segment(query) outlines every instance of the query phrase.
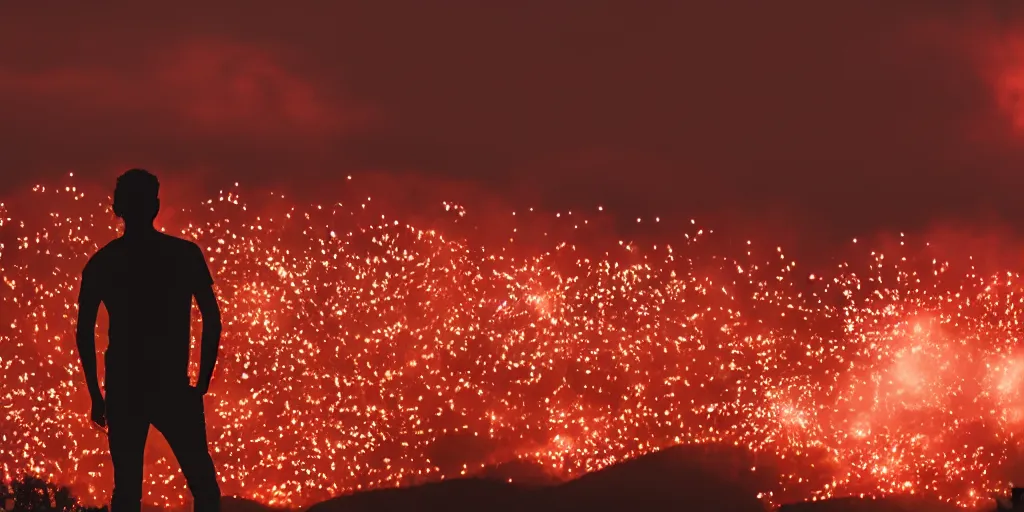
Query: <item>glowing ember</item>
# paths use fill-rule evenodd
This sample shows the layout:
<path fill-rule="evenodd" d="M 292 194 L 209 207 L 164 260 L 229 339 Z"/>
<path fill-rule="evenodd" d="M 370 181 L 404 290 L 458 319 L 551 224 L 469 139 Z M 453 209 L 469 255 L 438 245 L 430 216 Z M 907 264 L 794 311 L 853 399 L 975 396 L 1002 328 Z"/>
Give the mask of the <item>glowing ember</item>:
<path fill-rule="evenodd" d="M 483 248 L 472 240 L 455 240 L 373 213 L 369 201 L 302 208 L 273 199 L 256 214 L 231 191 L 189 212 L 163 218 L 164 229 L 197 240 L 212 261 L 225 311 L 225 344 L 209 403 L 214 456 L 224 480 L 223 490 L 273 504 L 307 504 L 356 489 L 403 485 L 474 472 L 485 465 L 517 458 L 534 460 L 566 478 L 669 445 L 723 443 L 747 448 L 782 468 L 780 481 L 763 492 L 769 502 L 854 494 L 925 493 L 969 506 L 1004 488 L 1008 462 L 1019 448 L 1014 433 L 1024 425 L 1024 362 L 1016 332 L 1024 293 L 1017 274 L 982 276 L 943 262 L 872 254 L 865 262 L 838 265 L 832 273 L 799 274 L 780 248 L 725 258 L 702 247 L 700 231 L 652 248 L 625 243 L 593 248 L 560 241 L 545 247 L 519 247 L 511 227 L 506 245 Z M 117 234 L 105 197 L 89 196 L 72 187 L 54 190 L 39 186 L 29 207 L 0 205 L 0 459 L 5 478 L 30 471 L 68 484 L 95 501 L 105 501 L 111 480 L 105 439 L 88 425 L 88 402 L 73 340 L 78 275 L 89 253 Z M 188 492 L 170 453 L 155 444 L 147 461 L 151 503 L 181 503 Z M 486 452 L 454 449 L 442 454 L 436 441 L 461 437 L 485 439 Z M 473 220 L 463 207 L 442 204 L 453 223 Z M 580 225 L 578 212 L 565 222 Z"/>

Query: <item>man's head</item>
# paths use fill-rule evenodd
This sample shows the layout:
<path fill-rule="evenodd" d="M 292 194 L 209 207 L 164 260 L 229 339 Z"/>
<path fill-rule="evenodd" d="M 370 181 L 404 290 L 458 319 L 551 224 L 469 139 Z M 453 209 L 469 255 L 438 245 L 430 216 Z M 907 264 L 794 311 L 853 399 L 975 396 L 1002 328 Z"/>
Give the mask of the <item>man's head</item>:
<path fill-rule="evenodd" d="M 122 174 L 117 180 L 114 196 L 113 208 L 115 215 L 124 220 L 126 224 L 152 224 L 160 209 L 159 194 L 159 182 L 156 176 L 143 169 L 131 169 Z"/>

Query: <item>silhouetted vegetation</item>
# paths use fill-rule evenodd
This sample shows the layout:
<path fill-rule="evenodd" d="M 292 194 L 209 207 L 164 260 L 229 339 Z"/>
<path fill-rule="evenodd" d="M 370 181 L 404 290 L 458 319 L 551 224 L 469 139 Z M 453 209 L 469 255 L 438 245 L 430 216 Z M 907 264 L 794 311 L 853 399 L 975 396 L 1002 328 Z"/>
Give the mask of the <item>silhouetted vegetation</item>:
<path fill-rule="evenodd" d="M 94 512 L 107 511 L 106 507 L 100 508 L 83 507 L 72 494 L 69 488 L 53 484 L 32 476 L 26 476 L 8 483 L 0 483 L 0 505 L 7 512 Z"/>

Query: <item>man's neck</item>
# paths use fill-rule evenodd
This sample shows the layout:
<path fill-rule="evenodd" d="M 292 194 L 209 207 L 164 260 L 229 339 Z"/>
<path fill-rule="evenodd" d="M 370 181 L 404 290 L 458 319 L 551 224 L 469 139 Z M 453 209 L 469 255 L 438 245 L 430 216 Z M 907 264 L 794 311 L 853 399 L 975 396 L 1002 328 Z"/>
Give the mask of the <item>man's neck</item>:
<path fill-rule="evenodd" d="M 151 224 L 143 224 L 139 225 L 126 223 L 125 225 L 124 236 L 130 238 L 152 234 L 156 232 L 155 227 Z"/>

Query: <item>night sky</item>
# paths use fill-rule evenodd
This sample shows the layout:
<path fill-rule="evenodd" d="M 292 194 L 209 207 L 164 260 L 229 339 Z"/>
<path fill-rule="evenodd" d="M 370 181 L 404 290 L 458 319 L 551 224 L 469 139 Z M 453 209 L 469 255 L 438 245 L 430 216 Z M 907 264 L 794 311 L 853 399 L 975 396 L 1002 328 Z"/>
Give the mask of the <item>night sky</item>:
<path fill-rule="evenodd" d="M 1024 8 L 1009 3 L 936 0 L 613 2 L 554 2 L 404 1 L 323 1 L 289 5 L 283 2 L 182 2 L 172 9 L 138 2 L 40 4 L 11 2 L 0 5 L 0 130 L 0 196 L 73 172 L 104 185 L 128 167 L 141 166 L 159 173 L 167 187 L 218 187 L 236 180 L 304 195 L 326 194 L 347 175 L 385 177 L 413 194 L 460 184 L 480 195 L 559 209 L 604 205 L 631 218 L 639 214 L 709 218 L 726 225 L 751 219 L 838 236 L 890 229 L 916 229 L 952 221 L 1024 228 L 1018 194 L 1024 179 L 1024 107 L 1015 107 L 1015 83 L 1024 87 Z"/>

